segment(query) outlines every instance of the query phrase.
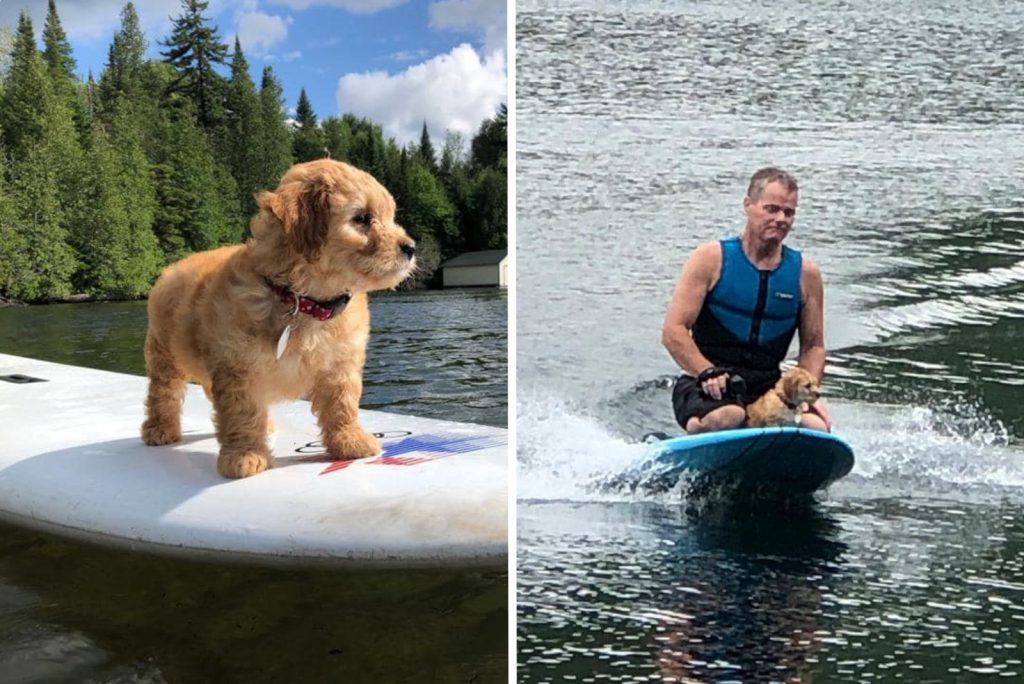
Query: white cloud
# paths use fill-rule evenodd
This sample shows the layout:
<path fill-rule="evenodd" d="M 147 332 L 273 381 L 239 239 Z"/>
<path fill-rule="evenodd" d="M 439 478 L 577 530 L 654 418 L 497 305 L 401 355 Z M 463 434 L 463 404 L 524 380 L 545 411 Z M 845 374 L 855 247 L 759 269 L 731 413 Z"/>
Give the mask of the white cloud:
<path fill-rule="evenodd" d="M 507 72 L 504 51 L 496 50 L 483 60 L 469 44 L 461 44 L 447 54 L 438 56 L 392 76 L 384 72 L 375 72 L 345 75 L 338 81 L 337 96 L 339 111 L 364 116 L 381 123 L 387 136 L 394 136 L 402 145 L 418 140 L 424 120 L 434 140 L 443 140 L 447 130 L 461 133 L 469 140 L 483 120 L 494 115 L 499 104 L 507 101 Z"/>
<path fill-rule="evenodd" d="M 56 4 L 62 27 L 72 40 L 91 40 L 109 37 L 120 25 L 120 13 L 127 0 L 61 0 Z M 134 2 L 143 29 L 149 38 L 151 29 L 170 26 L 169 16 L 178 16 L 181 11 L 180 0 L 146 0 Z M 47 11 L 47 3 L 43 0 L 0 0 L 0 24 L 16 26 L 20 12 L 24 9 L 28 11 L 37 36 L 41 36 Z"/>
<path fill-rule="evenodd" d="M 495 50 L 505 49 L 507 34 L 507 9 L 505 0 L 440 0 L 431 4 L 429 10 L 431 28 L 475 33 L 484 39 L 484 52 L 489 54 Z"/>
<path fill-rule="evenodd" d="M 409 0 L 271 0 L 273 4 L 284 5 L 296 10 L 303 10 L 313 6 L 331 6 L 341 8 L 357 14 L 370 14 L 385 9 L 403 4 Z"/>
<path fill-rule="evenodd" d="M 286 41 L 288 34 L 288 27 L 293 21 L 292 17 L 285 17 L 267 14 L 260 12 L 243 12 L 237 16 L 237 34 L 242 46 L 243 52 L 250 52 L 260 55 L 267 54 L 274 46 Z"/>

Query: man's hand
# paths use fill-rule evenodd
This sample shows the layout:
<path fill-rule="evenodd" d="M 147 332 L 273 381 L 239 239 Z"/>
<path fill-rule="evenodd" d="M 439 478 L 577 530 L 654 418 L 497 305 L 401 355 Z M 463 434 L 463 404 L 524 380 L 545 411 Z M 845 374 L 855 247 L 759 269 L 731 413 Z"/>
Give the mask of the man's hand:
<path fill-rule="evenodd" d="M 726 391 L 729 377 L 729 373 L 724 369 L 712 366 L 704 370 L 697 376 L 697 380 L 700 384 L 703 392 L 708 396 L 717 401 L 722 399 Z"/>

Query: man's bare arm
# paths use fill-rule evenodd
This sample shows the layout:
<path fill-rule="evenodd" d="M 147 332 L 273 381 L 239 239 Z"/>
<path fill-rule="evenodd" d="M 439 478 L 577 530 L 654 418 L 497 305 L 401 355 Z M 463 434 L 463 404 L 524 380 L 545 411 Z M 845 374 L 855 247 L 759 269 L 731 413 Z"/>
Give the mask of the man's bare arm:
<path fill-rule="evenodd" d="M 819 380 L 823 378 L 826 360 L 823 313 L 824 309 L 823 281 L 821 272 L 817 264 L 805 257 L 801 274 L 802 304 L 799 326 L 799 348 L 798 365 L 817 376 Z"/>
<path fill-rule="evenodd" d="M 692 253 L 684 265 L 674 290 L 672 299 L 664 320 L 662 331 L 662 343 L 675 361 L 686 373 L 695 376 L 713 365 L 699 350 L 693 340 L 691 332 L 702 307 L 707 294 L 715 282 L 721 267 L 721 249 L 719 243 L 712 242 L 700 245 Z"/>

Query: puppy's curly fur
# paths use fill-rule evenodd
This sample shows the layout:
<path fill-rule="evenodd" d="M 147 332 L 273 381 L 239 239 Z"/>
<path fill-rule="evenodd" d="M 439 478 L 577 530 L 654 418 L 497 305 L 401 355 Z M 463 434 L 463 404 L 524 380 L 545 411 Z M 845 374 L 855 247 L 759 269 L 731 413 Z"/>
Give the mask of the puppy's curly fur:
<path fill-rule="evenodd" d="M 148 305 L 149 324 L 145 350 L 149 389 L 141 438 L 148 445 L 169 444 L 181 440 L 181 410 L 187 379 L 199 381 L 213 403 L 220 450 L 217 467 L 222 476 L 237 478 L 259 473 L 273 464 L 266 437 L 270 426 L 268 410 L 271 403 L 309 395 L 328 454 L 339 460 L 379 454 L 380 442 L 357 423 L 369 326 L 367 291 L 394 287 L 413 271 L 414 242 L 396 222 L 393 197 L 371 175 L 341 162 L 320 160 L 292 166 L 274 191 L 261 193 L 258 199 L 260 210 L 250 224 L 252 236 L 245 244 L 198 253 L 166 268 L 151 292 Z M 326 321 L 292 311 L 269 286 L 267 280 L 318 301 L 329 301 L 349 292 L 352 298 L 344 309 Z M 287 325 L 293 327 L 282 358 L 276 358 L 278 340 Z"/>
<path fill-rule="evenodd" d="M 804 369 L 796 367 L 785 372 L 772 389 L 747 407 L 747 425 L 751 427 L 761 427 L 775 425 L 799 425 L 801 417 L 801 404 L 812 405 L 820 396 L 820 386 L 816 377 Z"/>

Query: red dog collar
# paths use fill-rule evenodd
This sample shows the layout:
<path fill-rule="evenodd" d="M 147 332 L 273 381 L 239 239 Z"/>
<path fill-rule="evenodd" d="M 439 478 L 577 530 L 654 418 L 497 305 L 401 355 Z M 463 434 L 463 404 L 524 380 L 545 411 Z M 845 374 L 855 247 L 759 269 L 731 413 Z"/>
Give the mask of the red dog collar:
<path fill-rule="evenodd" d="M 297 304 L 297 311 L 308 314 L 321 321 L 326 321 L 342 311 L 351 299 L 351 293 L 346 293 L 335 299 L 327 302 L 320 302 L 311 298 L 297 295 L 285 286 L 278 285 L 267 279 L 268 286 L 278 295 L 282 301 L 295 310 Z"/>

